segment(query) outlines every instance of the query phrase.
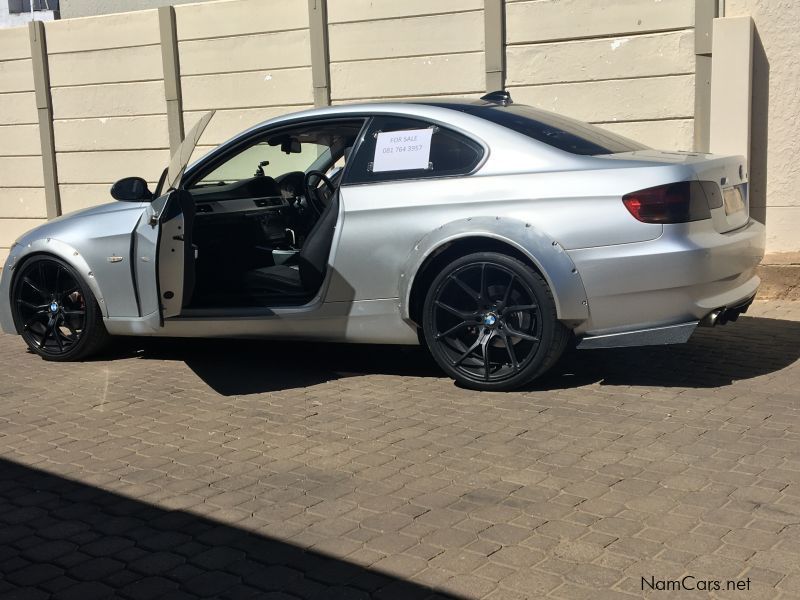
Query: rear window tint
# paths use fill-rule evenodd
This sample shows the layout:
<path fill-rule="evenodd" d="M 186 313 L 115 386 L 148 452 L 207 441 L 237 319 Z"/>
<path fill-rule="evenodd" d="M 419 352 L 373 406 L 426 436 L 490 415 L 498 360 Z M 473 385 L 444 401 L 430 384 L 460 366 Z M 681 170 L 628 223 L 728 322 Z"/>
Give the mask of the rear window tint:
<path fill-rule="evenodd" d="M 486 105 L 461 105 L 458 109 L 503 126 L 560 150 L 579 155 L 597 155 L 619 153 L 647 149 L 647 146 L 592 125 L 528 106 L 512 104 L 508 106 Z"/>

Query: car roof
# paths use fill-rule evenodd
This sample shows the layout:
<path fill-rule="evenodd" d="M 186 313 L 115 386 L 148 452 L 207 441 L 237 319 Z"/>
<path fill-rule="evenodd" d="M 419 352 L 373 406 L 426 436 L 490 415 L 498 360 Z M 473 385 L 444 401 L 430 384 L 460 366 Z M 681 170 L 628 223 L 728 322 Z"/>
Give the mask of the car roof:
<path fill-rule="evenodd" d="M 469 113 L 469 109 L 480 107 L 502 106 L 495 103 L 467 98 L 427 98 L 425 99 L 408 99 L 365 101 L 332 105 L 308 109 L 277 116 L 259 123 L 240 133 L 223 145 L 236 141 L 266 127 L 285 124 L 290 126 L 294 121 L 318 117 L 351 117 L 373 116 L 384 114 L 398 114 L 411 117 L 425 118 L 445 123 L 458 129 L 467 130 L 479 135 L 481 131 L 475 131 L 475 127 L 493 129 L 499 126 Z"/>
<path fill-rule="evenodd" d="M 477 136 L 498 130 L 499 126 L 475 113 L 475 109 L 492 108 L 502 109 L 506 104 L 465 97 L 450 97 L 446 98 L 400 99 L 359 101 L 312 108 L 277 116 L 257 124 L 237 135 L 232 141 L 250 134 L 265 127 L 285 124 L 290 125 L 293 121 L 319 117 L 352 117 L 375 116 L 386 114 L 400 115 L 432 120 Z"/>

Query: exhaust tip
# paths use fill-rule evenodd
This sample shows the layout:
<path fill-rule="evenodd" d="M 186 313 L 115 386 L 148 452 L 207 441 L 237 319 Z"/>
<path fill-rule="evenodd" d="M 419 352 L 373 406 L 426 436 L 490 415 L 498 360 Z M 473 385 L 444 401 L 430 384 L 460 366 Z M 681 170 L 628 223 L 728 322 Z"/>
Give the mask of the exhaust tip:
<path fill-rule="evenodd" d="M 723 313 L 725 309 L 724 308 L 720 308 L 712 311 L 702 319 L 699 323 L 700 326 L 707 327 L 713 327 L 717 324 L 720 317 Z"/>

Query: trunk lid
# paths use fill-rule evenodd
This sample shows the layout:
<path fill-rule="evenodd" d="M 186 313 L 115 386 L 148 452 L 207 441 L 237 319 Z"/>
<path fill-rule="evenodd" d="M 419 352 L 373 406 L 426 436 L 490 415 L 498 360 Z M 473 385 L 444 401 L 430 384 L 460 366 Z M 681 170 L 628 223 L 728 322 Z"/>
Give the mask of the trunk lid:
<path fill-rule="evenodd" d="M 708 199 L 714 228 L 721 233 L 737 229 L 747 224 L 749 220 L 749 202 L 746 158 L 739 156 L 726 156 L 686 152 L 672 152 L 652 150 L 637 151 L 604 156 L 603 158 L 658 164 L 684 165 L 690 169 L 696 179 L 704 183 L 703 188 Z"/>

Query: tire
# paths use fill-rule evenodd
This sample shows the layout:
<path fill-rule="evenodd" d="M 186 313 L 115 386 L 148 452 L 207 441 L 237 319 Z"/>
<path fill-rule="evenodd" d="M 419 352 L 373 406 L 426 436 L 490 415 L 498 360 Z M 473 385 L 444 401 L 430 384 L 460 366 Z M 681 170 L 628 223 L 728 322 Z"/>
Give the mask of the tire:
<path fill-rule="evenodd" d="M 552 293 L 544 279 L 527 265 L 513 257 L 493 252 L 482 252 L 461 257 L 442 270 L 433 281 L 427 293 L 423 309 L 423 333 L 426 344 L 439 366 L 462 387 L 484 391 L 508 391 L 527 385 L 550 369 L 563 353 L 571 334 L 570 330 L 558 321 Z"/>
<path fill-rule="evenodd" d="M 109 339 L 96 298 L 80 274 L 69 264 L 53 256 L 37 255 L 22 263 L 16 273 L 11 289 L 12 312 L 16 328 L 31 351 L 50 361 L 65 362 L 82 360 L 101 350 Z"/>

